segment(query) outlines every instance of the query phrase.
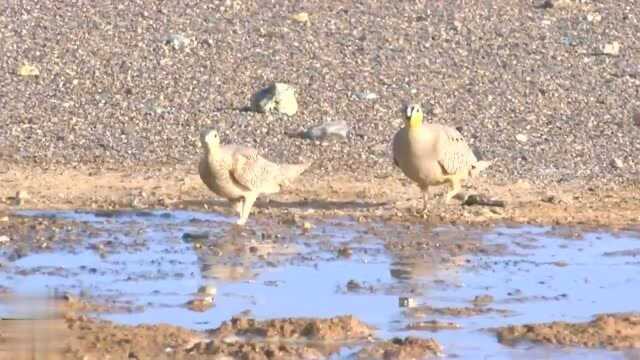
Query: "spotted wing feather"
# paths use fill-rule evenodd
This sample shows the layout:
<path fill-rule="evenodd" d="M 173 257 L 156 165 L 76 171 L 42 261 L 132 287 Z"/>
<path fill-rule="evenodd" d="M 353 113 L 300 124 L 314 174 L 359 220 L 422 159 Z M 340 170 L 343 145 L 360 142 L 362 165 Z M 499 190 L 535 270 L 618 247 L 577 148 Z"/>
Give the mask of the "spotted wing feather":
<path fill-rule="evenodd" d="M 477 159 L 461 134 L 456 130 L 450 127 L 442 126 L 438 147 L 438 162 L 447 174 L 451 175 L 470 170 L 473 164 L 477 162 Z"/>
<path fill-rule="evenodd" d="M 233 178 L 241 185 L 252 191 L 261 191 L 267 188 L 271 188 L 277 185 L 278 166 L 260 156 L 255 149 L 240 147 L 233 152 L 233 165 L 230 171 Z"/>

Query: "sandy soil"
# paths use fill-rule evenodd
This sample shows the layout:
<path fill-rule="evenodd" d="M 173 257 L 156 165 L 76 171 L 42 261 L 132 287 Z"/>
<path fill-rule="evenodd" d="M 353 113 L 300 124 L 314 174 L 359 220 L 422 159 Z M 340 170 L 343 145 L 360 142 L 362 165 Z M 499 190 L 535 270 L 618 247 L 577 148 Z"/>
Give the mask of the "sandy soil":
<path fill-rule="evenodd" d="M 207 334 L 167 325 L 120 326 L 109 322 L 90 319 L 81 314 L 78 309 L 63 302 L 49 319 L 1 320 L 2 330 L 0 334 L 0 353 L 10 354 L 16 359 L 26 359 L 33 355 L 44 356 L 49 359 L 102 359 L 108 356 L 112 358 L 147 359 L 203 359 L 207 358 L 226 359 L 323 359 L 340 349 L 343 345 L 355 344 L 376 347 L 371 351 L 378 352 L 377 348 L 389 346 L 384 342 L 374 344 L 367 340 L 373 334 L 370 327 L 349 316 L 325 319 L 277 319 L 261 322 L 250 319 L 235 318 Z M 416 347 L 424 354 L 429 349 L 439 347 L 434 341 L 417 340 L 406 344 L 399 343 L 393 351 L 401 352 Z"/>
<path fill-rule="evenodd" d="M 475 223 L 510 222 L 534 224 L 601 226 L 624 228 L 636 228 L 640 218 L 640 192 L 636 185 L 592 187 L 583 184 L 547 186 L 537 186 L 525 181 L 501 184 L 495 179 L 483 177 L 468 185 L 467 194 L 477 193 L 505 201 L 506 207 L 477 206 L 461 206 L 460 199 L 447 206 L 441 203 L 441 189 L 436 190 L 430 200 L 430 214 L 426 217 L 416 215 L 415 210 L 422 206 L 419 190 L 398 173 L 392 176 L 381 178 L 345 174 L 322 178 L 304 176 L 281 194 L 259 199 L 251 216 L 279 221 L 309 219 L 320 217 L 349 216 L 360 221 L 389 221 L 403 223 Z M 30 168 L 14 168 L 0 175 L 0 209 L 33 208 L 66 209 L 170 208 L 205 209 L 235 216 L 227 204 L 204 188 L 193 166 L 186 168 L 137 169 L 133 171 L 93 171 L 81 169 L 40 170 Z M 22 192 L 20 200 L 16 201 L 17 192 Z"/>
<path fill-rule="evenodd" d="M 603 314 L 597 316 L 594 320 L 584 323 L 551 322 L 553 323 L 512 326 L 499 329 L 497 333 L 499 341 L 505 343 L 513 343 L 526 340 L 543 343 L 570 346 L 578 346 L 594 348 L 611 348 L 615 349 L 634 348 L 640 348 L 640 314 Z"/>

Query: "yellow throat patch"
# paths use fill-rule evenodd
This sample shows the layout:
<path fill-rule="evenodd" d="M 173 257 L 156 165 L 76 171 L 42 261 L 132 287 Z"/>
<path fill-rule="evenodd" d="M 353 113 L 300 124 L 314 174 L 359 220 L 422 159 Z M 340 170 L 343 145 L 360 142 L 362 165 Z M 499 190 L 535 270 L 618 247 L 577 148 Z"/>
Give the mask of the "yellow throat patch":
<path fill-rule="evenodd" d="M 410 115 L 408 120 L 410 129 L 418 129 L 422 127 L 423 119 L 423 115 L 422 111 L 413 111 Z"/>

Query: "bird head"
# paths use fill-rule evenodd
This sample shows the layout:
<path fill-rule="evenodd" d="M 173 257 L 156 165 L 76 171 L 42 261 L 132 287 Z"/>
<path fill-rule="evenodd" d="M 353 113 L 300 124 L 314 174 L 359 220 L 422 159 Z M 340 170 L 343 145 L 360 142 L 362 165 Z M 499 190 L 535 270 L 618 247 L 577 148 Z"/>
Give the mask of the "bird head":
<path fill-rule="evenodd" d="M 220 145 L 220 139 L 217 131 L 212 129 L 205 129 L 207 130 L 203 130 L 200 134 L 200 138 L 201 144 L 204 148 L 209 148 Z"/>
<path fill-rule="evenodd" d="M 423 118 L 424 117 L 422 107 L 418 104 L 414 104 L 407 106 L 406 111 L 406 120 L 405 118 L 406 123 L 409 128 L 419 128 L 422 126 Z"/>

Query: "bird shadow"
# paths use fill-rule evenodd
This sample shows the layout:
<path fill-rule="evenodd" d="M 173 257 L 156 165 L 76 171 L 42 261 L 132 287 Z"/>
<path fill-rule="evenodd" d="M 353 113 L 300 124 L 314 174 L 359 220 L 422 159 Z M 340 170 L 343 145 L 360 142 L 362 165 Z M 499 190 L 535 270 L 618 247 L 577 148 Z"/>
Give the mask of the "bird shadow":
<path fill-rule="evenodd" d="M 331 201 L 316 199 L 312 199 L 288 201 L 283 201 L 266 198 L 268 199 L 258 199 L 254 205 L 255 208 L 264 209 L 275 209 L 292 208 L 322 210 L 354 210 L 374 208 L 384 206 L 390 204 L 386 202 L 346 201 Z M 182 200 L 175 204 L 181 207 L 201 207 L 205 205 L 209 207 L 229 207 L 229 202 L 223 200 L 211 199 L 205 200 Z"/>

